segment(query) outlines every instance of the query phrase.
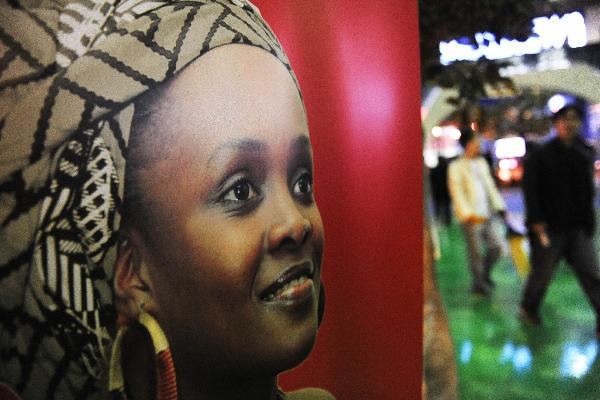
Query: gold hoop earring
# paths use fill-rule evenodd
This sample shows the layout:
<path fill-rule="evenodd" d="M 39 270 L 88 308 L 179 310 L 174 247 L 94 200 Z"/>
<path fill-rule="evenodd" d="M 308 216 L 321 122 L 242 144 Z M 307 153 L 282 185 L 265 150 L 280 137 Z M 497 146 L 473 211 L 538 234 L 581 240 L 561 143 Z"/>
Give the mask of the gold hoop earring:
<path fill-rule="evenodd" d="M 153 346 L 156 363 L 156 367 L 157 385 L 156 389 L 157 399 L 162 400 L 177 400 L 177 390 L 176 377 L 173 359 L 166 336 L 157 321 L 149 314 L 143 310 L 143 303 L 141 303 L 138 318 L 138 323 L 146 329 L 150 336 Z M 122 341 L 129 326 L 125 325 L 120 327 L 115 338 L 112 349 L 109 367 L 109 374 L 108 378 L 109 392 L 121 399 L 127 399 L 121 359 Z"/>

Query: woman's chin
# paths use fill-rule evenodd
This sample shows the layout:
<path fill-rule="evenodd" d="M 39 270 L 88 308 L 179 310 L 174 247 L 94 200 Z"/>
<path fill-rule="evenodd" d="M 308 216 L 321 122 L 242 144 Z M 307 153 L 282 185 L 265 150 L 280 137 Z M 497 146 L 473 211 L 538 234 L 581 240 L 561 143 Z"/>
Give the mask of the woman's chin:
<path fill-rule="evenodd" d="M 315 343 L 316 335 L 313 335 L 301 341 L 289 341 L 283 344 L 279 343 L 272 343 L 268 350 L 244 359 L 239 359 L 235 366 L 230 364 L 224 370 L 220 372 L 213 370 L 211 374 L 216 379 L 222 378 L 231 382 L 237 379 L 244 380 L 271 378 L 276 376 L 281 373 L 294 368 L 301 364 L 309 355 Z"/>
<path fill-rule="evenodd" d="M 309 355 L 315 345 L 318 326 L 316 312 L 301 321 L 297 320 L 292 323 L 288 320 L 283 320 L 272 321 L 271 325 L 264 334 L 263 339 L 253 345 L 250 343 L 244 358 L 249 361 L 251 369 L 266 371 L 273 375 L 295 367 L 302 363 Z"/>
<path fill-rule="evenodd" d="M 316 331 L 315 333 L 306 338 L 303 342 L 297 343 L 295 347 L 289 349 L 288 356 L 284 361 L 282 368 L 280 372 L 293 368 L 297 366 L 303 362 L 309 355 L 313 348 L 316 341 Z"/>
<path fill-rule="evenodd" d="M 270 354 L 278 372 L 282 372 L 295 367 L 302 363 L 309 355 L 315 345 L 317 333 L 317 325 L 316 321 L 311 321 L 300 327 L 297 326 L 293 329 L 280 336 L 278 341 L 273 345 L 277 345 Z"/>

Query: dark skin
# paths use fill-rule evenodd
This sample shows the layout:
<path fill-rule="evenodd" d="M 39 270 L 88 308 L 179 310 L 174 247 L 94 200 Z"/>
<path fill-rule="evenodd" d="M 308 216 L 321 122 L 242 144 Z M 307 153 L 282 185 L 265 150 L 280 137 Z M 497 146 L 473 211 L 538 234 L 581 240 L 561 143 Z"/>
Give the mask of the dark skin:
<path fill-rule="evenodd" d="M 152 126 L 148 149 L 160 148 L 161 158 L 139 174 L 150 216 L 143 226 L 130 226 L 119 252 L 115 285 L 121 313 L 134 321 L 143 302 L 145 310 L 156 318 L 166 333 L 174 357 L 180 399 L 275 399 L 277 374 L 299 364 L 310 352 L 316 336 L 320 269 L 323 247 L 323 225 L 313 196 L 312 156 L 305 113 L 296 87 L 289 73 L 277 59 L 263 50 L 244 45 L 229 45 L 213 50 L 193 63 L 174 80 L 158 102 L 161 115 Z M 282 277 L 289 283 L 273 290 L 273 284 Z M 170 137 L 169 144 L 160 146 L 161 137 Z M 314 392 L 314 398 L 321 396 L 324 392 Z"/>

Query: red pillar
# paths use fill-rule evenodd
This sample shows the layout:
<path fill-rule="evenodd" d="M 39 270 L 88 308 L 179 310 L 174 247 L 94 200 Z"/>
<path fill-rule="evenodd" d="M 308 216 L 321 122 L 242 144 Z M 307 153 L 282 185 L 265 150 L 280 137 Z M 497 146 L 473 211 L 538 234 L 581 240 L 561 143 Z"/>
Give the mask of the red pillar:
<path fill-rule="evenodd" d="M 299 387 L 316 386 L 328 389 L 340 400 L 418 399 L 421 395 L 422 343 L 422 155 L 421 151 L 418 11 L 417 1 L 377 0 L 372 1 L 316 0 L 293 1 L 273 0 L 255 0 L 256 4 L 283 44 L 299 79 L 307 109 L 315 159 L 316 196 L 324 221 L 326 237 L 324 271 L 327 299 L 325 318 L 314 352 L 300 367 L 282 376 L 280 384 L 287 390 Z"/>

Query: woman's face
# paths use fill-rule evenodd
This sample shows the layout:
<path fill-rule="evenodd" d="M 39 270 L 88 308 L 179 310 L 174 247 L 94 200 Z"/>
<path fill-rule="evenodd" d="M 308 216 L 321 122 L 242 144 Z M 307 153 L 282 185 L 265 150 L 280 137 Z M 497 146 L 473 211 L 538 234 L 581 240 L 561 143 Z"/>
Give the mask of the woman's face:
<path fill-rule="evenodd" d="M 317 311 L 323 243 L 323 225 L 314 199 L 312 155 L 305 113 L 296 87 L 289 73 L 277 59 L 263 50 L 243 45 L 228 45 L 211 51 L 186 69 L 174 81 L 159 104 L 159 122 L 152 127 L 150 143 L 161 143 L 159 160 L 140 174 L 150 217 L 141 235 L 139 254 L 149 271 L 157 318 L 169 338 L 178 369 L 187 364 L 200 372 L 213 376 L 275 373 L 294 366 L 306 357 L 314 342 L 317 326 Z"/>

